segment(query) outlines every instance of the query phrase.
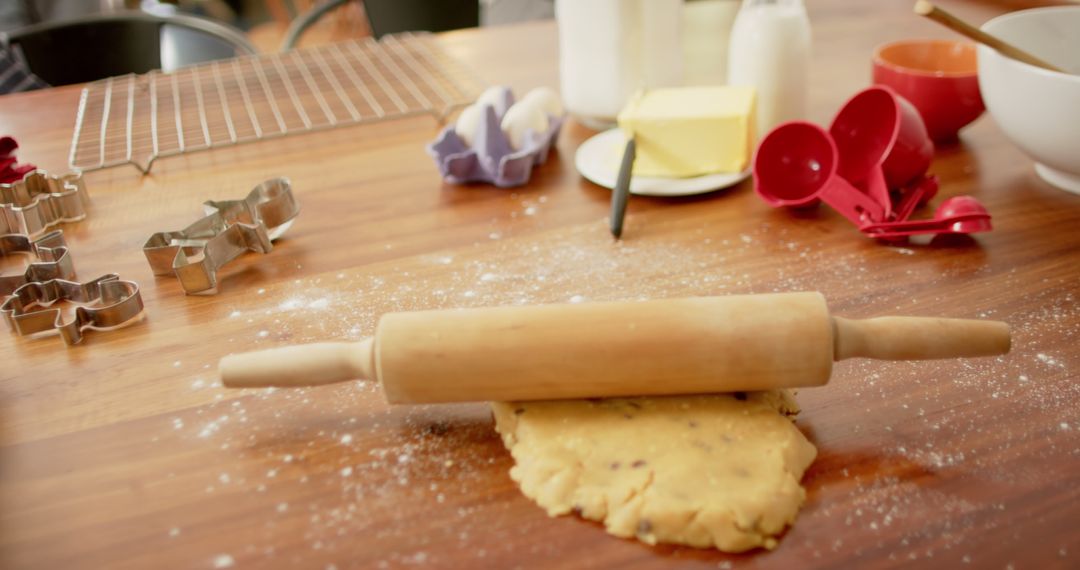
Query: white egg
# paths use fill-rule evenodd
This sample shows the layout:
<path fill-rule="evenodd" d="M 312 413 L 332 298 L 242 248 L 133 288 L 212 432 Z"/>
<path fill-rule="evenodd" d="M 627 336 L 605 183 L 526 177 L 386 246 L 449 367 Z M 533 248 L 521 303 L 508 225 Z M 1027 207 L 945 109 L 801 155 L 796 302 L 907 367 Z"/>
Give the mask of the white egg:
<path fill-rule="evenodd" d="M 481 108 L 486 105 L 490 105 L 494 107 L 498 113 L 501 106 L 504 102 L 504 94 L 508 89 L 504 86 L 494 86 L 486 89 L 475 102 L 474 105 Z"/>
<path fill-rule="evenodd" d="M 483 110 L 477 103 L 464 108 L 459 115 L 454 128 L 456 135 L 468 146 L 472 146 L 477 132 L 480 126 Z"/>
<path fill-rule="evenodd" d="M 548 117 L 540 107 L 533 102 L 522 101 L 511 106 L 502 119 L 501 128 L 508 138 L 513 149 L 518 151 L 525 145 L 525 134 L 528 129 L 538 133 L 543 133 L 548 129 L 549 125 Z"/>
<path fill-rule="evenodd" d="M 560 99 L 556 92 L 550 88 L 546 87 L 541 87 L 532 90 L 526 94 L 522 101 L 528 101 L 534 103 L 542 110 L 549 115 L 556 116 L 561 116 L 563 113 L 563 107 Z"/>

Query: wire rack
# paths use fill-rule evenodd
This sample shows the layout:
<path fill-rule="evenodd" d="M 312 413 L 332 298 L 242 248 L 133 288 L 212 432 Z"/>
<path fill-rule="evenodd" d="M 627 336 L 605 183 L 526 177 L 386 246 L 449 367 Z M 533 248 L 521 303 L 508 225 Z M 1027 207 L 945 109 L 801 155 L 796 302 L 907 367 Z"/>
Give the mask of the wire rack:
<path fill-rule="evenodd" d="M 330 128 L 428 114 L 441 121 L 456 108 L 473 102 L 481 83 L 457 61 L 445 54 L 429 33 L 405 33 L 376 39 L 357 40 L 275 54 L 242 57 L 196 65 L 165 73 L 159 71 L 108 78 L 90 84 L 82 90 L 69 158 L 71 168 L 85 172 L 130 163 L 146 174 L 158 158 Z"/>

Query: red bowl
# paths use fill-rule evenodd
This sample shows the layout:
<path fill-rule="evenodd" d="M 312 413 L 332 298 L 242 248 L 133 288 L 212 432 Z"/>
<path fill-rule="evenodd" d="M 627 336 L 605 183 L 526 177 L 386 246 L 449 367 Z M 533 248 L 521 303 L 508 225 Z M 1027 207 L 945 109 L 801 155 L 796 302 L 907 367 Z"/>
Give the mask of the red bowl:
<path fill-rule="evenodd" d="M 959 130 L 978 118 L 985 110 L 978 83 L 975 45 L 968 42 L 944 40 L 917 39 L 899 41 L 879 46 L 875 51 L 873 62 L 873 83 L 889 86 L 909 101 L 919 110 L 931 138 L 938 142 L 954 140 Z"/>

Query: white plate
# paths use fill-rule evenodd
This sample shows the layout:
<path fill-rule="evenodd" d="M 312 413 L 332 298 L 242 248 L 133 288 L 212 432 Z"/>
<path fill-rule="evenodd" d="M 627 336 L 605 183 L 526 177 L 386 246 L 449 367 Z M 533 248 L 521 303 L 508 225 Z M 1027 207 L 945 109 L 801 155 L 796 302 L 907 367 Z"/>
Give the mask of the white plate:
<path fill-rule="evenodd" d="M 614 187 L 617 179 L 621 149 L 626 145 L 620 130 L 616 128 L 595 135 L 587 140 L 578 148 L 575 158 L 575 165 L 580 174 L 591 182 L 610 189 Z M 660 196 L 684 196 L 705 193 L 730 187 L 746 179 L 750 174 L 750 168 L 740 173 L 732 174 L 712 174 L 689 178 L 659 178 L 635 176 L 631 179 L 630 192 L 637 195 Z"/>

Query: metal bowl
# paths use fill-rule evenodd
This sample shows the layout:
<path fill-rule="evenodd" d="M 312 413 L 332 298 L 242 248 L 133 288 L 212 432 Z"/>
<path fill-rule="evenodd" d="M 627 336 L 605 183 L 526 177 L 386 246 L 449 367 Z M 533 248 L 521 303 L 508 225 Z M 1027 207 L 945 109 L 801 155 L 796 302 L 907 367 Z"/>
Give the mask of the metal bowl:
<path fill-rule="evenodd" d="M 51 85 L 66 85 L 133 73 L 143 73 L 157 69 L 168 71 L 190 64 L 256 53 L 255 49 L 240 32 L 228 26 L 206 19 L 183 15 L 159 16 L 137 11 L 129 11 L 90 16 L 66 21 L 37 24 L 0 35 L 0 41 L 21 54 L 32 72 Z"/>

